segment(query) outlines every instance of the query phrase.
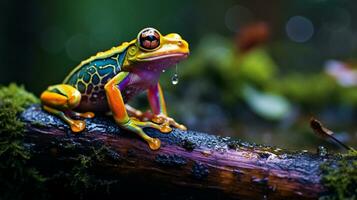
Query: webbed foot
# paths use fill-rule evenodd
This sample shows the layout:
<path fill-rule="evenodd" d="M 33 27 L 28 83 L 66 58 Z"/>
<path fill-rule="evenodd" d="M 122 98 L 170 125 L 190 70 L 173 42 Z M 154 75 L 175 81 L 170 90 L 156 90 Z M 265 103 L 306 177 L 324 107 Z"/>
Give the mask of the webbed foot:
<path fill-rule="evenodd" d="M 150 149 L 155 150 L 159 149 L 161 145 L 161 141 L 157 138 L 152 138 L 152 141 L 148 143 L 150 148 Z"/>
<path fill-rule="evenodd" d="M 80 120 L 72 120 L 68 122 L 70 125 L 71 129 L 74 133 L 78 133 L 83 131 L 85 129 L 86 125 L 86 123 L 84 121 Z"/>
<path fill-rule="evenodd" d="M 186 126 L 183 125 L 176 122 L 173 118 L 166 116 L 162 114 L 158 114 L 160 115 L 153 115 L 151 119 L 154 123 L 160 124 L 162 127 L 162 132 L 167 133 L 171 131 L 173 129 L 169 126 L 172 126 L 181 130 L 185 131 L 187 130 Z"/>
<path fill-rule="evenodd" d="M 172 126 L 181 130 L 187 130 L 187 128 L 183 125 L 178 123 L 172 118 L 162 114 L 156 115 L 154 114 L 150 111 L 142 112 L 126 104 L 126 108 L 128 112 L 130 115 L 131 116 L 141 121 L 151 121 L 155 123 L 160 125 L 161 128 L 159 130 L 164 133 L 168 133 L 172 131 L 172 128 L 169 126 Z"/>
<path fill-rule="evenodd" d="M 147 135 L 143 130 L 143 128 L 149 127 L 157 129 L 161 131 L 162 127 L 163 126 L 150 122 L 144 122 L 132 117 L 128 122 L 120 126 L 130 131 L 134 132 L 137 134 L 147 142 L 150 148 L 150 149 L 155 150 L 159 149 L 161 145 L 161 143 L 159 139 L 157 138 L 153 138 Z"/>

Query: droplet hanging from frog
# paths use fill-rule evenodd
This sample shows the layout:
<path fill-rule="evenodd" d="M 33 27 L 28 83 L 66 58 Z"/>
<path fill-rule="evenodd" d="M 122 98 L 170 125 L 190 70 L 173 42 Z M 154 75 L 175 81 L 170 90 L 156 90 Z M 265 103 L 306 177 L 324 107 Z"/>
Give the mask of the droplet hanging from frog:
<path fill-rule="evenodd" d="M 178 70 L 178 68 L 176 64 L 176 69 L 175 73 L 171 79 L 171 81 L 173 85 L 177 85 L 179 81 Z"/>

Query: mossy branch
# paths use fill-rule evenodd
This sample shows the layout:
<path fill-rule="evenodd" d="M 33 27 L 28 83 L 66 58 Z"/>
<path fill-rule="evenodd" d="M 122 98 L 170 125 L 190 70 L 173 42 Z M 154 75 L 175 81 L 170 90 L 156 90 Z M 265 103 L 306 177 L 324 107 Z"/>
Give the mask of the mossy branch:
<path fill-rule="evenodd" d="M 253 144 L 192 131 L 184 132 L 176 130 L 169 134 L 164 134 L 152 129 L 145 130 L 149 135 L 160 138 L 163 147 L 157 151 L 151 151 L 144 142 L 131 133 L 120 129 L 111 118 L 100 116 L 86 121 L 87 125 L 85 132 L 77 135 L 72 134 L 67 125 L 57 118 L 46 113 L 36 103 L 25 110 L 23 108 L 37 101 L 31 94 L 21 93 L 28 99 L 22 103 L 7 104 L 9 98 L 18 98 L 13 94 L 24 92 L 23 88 L 13 85 L 8 88 L 1 88 L 0 93 L 4 93 L 0 102 L 1 108 L 10 108 L 0 112 L 1 134 L 0 152 L 1 164 L 1 187 L 2 199 L 41 198 L 63 199 L 69 197 L 88 199 L 95 199 L 99 198 L 114 199 L 124 196 L 164 199 L 215 199 L 219 198 L 246 199 L 315 199 L 322 196 L 334 199 L 341 197 L 355 198 L 355 192 L 351 186 L 357 179 L 333 179 L 341 173 L 351 175 L 356 173 L 356 156 L 342 157 L 331 155 L 320 155 L 304 152 L 290 152 L 278 148 Z M 342 182 L 342 189 L 337 189 Z M 20 112 L 21 123 L 18 118 Z"/>
<path fill-rule="evenodd" d="M 277 148 L 253 144 L 192 131 L 183 132 L 175 129 L 171 134 L 163 134 L 153 129 L 145 130 L 149 135 L 159 138 L 162 142 L 162 147 L 157 151 L 151 151 L 146 144 L 133 134 L 120 129 L 111 118 L 100 116 L 86 121 L 87 125 L 85 132 L 75 135 L 70 132 L 67 125 L 58 119 L 42 111 L 39 105 L 34 105 L 21 114 L 22 118 L 27 125 L 26 143 L 31 144 L 32 160 L 34 165 L 41 171 L 50 174 L 55 170 L 69 173 L 68 177 L 72 177 L 70 184 L 79 186 L 80 191 L 89 191 L 85 189 L 99 184 L 92 181 L 110 182 L 119 181 L 121 185 L 121 194 L 138 184 L 142 186 L 141 191 L 157 191 L 160 195 L 174 192 L 179 188 L 184 191 L 189 190 L 189 195 L 198 196 L 208 193 L 208 197 L 242 198 L 257 199 L 265 198 L 285 199 L 289 198 L 310 199 L 319 197 L 325 190 L 321 183 L 321 172 L 319 166 L 327 159 L 333 159 L 333 157 L 301 152 L 290 152 Z M 65 169 L 69 162 L 78 167 Z M 110 186 L 116 188 L 115 183 Z M 147 193 L 138 193 L 137 195 L 142 195 Z"/>

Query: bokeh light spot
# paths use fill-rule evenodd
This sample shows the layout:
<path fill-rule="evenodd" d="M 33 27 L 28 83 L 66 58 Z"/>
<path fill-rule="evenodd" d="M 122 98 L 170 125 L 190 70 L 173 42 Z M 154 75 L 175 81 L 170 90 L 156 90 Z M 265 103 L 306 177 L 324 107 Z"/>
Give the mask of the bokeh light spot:
<path fill-rule="evenodd" d="M 301 43 L 304 42 L 308 41 L 312 36 L 314 32 L 314 27 L 312 23 L 308 18 L 301 16 L 292 16 L 288 21 L 286 25 L 286 31 L 287 35 L 292 41 Z"/>

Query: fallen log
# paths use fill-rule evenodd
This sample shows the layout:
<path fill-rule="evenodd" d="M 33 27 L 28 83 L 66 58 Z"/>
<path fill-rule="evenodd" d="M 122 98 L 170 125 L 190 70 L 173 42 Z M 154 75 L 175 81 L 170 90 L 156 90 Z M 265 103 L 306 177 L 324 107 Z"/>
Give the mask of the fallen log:
<path fill-rule="evenodd" d="M 82 133 L 75 135 L 71 133 L 67 125 L 57 118 L 46 113 L 37 105 L 33 105 L 21 114 L 21 118 L 26 124 L 25 143 L 31 153 L 31 165 L 35 166 L 41 173 L 46 175 L 57 174 L 57 179 L 53 179 L 49 190 L 58 197 L 66 197 L 60 181 L 68 171 L 72 171 L 78 179 L 72 178 L 71 183 L 81 183 L 85 186 L 91 185 L 89 180 L 106 183 L 110 190 L 107 197 L 118 198 L 118 195 L 130 195 L 134 197 L 154 197 L 160 199 L 177 197 L 177 199 L 188 198 L 195 198 L 215 199 L 219 198 L 244 199 L 315 199 L 322 195 L 326 190 L 321 183 L 321 171 L 319 167 L 326 159 L 335 159 L 328 155 L 322 155 L 305 152 L 290 152 L 274 147 L 259 145 L 193 131 L 186 132 L 175 129 L 169 134 L 164 134 L 152 129 L 145 129 L 150 136 L 159 138 L 163 146 L 157 151 L 150 150 L 146 144 L 133 134 L 120 129 L 110 117 L 100 116 L 86 120 L 87 126 L 86 130 Z M 80 187 L 78 192 L 85 197 L 93 197 L 97 195 L 102 195 L 100 189 L 87 191 L 86 187 Z M 79 160 L 81 165 L 77 165 Z"/>

